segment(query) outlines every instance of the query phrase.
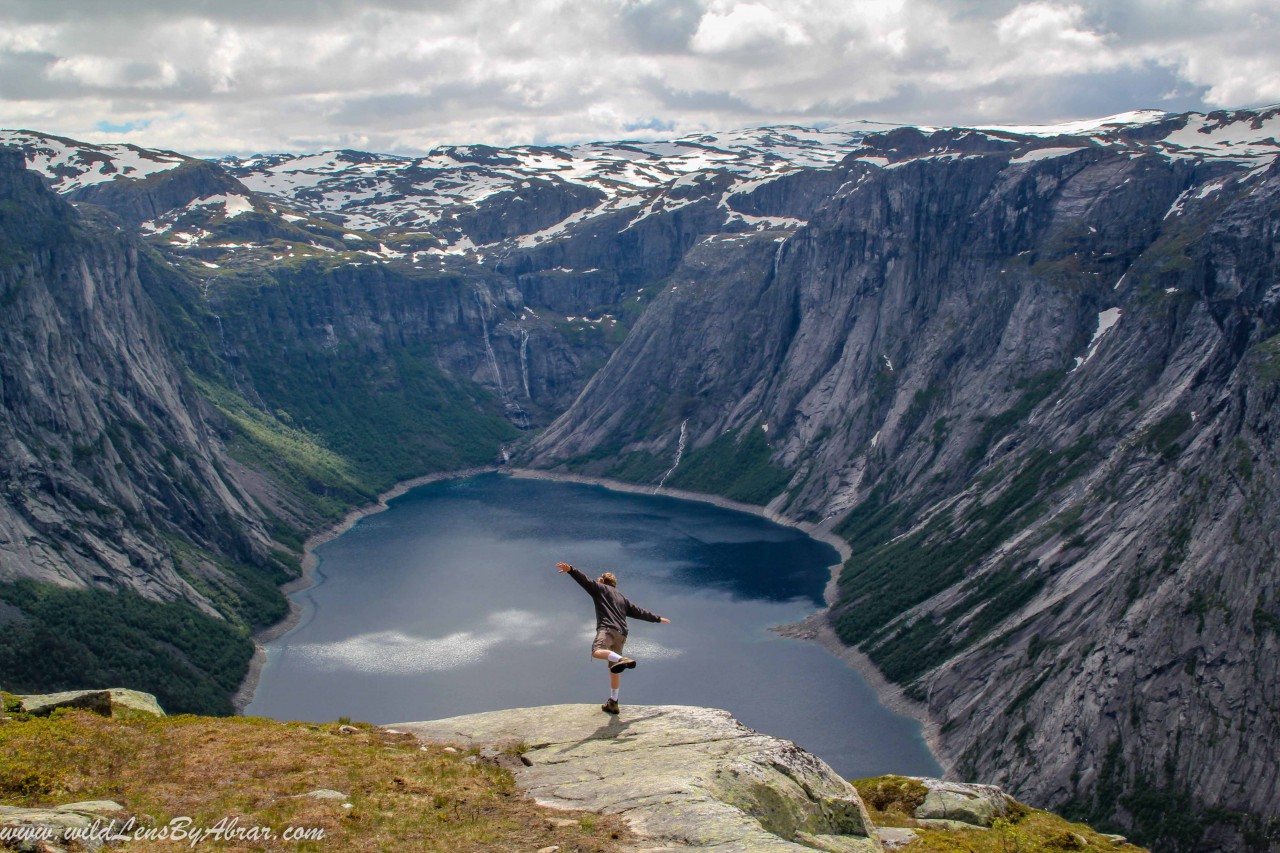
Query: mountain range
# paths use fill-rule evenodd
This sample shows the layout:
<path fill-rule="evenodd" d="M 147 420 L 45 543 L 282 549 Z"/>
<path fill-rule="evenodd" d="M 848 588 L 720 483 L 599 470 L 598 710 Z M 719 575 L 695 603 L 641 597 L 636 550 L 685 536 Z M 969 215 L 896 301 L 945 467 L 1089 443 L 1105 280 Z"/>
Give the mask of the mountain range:
<path fill-rule="evenodd" d="M 826 615 L 842 641 L 858 648 L 938 726 L 940 757 L 954 775 L 1000 784 L 1022 799 L 1125 828 L 1157 850 L 1266 849 L 1280 837 L 1280 609 L 1276 580 L 1280 349 L 1280 107 L 1181 115 L 1149 111 L 1054 127 L 924 128 L 858 124 L 817 130 L 783 126 L 654 142 L 506 148 L 457 145 L 412 158 L 347 151 L 207 160 L 124 145 L 92 145 L 30 131 L 0 131 L 0 298 L 3 496 L 0 500 L 0 622 L 12 639 L 0 664 L 8 689 L 29 692 L 135 677 L 169 709 L 224 711 L 253 650 L 247 634 L 285 615 L 277 586 L 295 576 L 302 537 L 404 478 L 501 462 L 726 496 L 835 532 L 852 547 Z"/>

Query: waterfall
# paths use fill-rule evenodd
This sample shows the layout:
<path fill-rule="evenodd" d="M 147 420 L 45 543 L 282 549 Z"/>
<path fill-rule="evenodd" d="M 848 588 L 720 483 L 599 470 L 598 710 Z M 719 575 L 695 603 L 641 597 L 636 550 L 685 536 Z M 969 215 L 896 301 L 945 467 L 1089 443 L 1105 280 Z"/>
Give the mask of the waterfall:
<path fill-rule="evenodd" d="M 482 299 L 481 295 L 482 291 L 478 288 L 473 292 L 480 309 L 479 313 L 482 325 L 483 341 L 489 363 L 501 395 L 506 402 L 507 395 L 494 350 L 491 344 L 488 323 L 488 310 L 491 306 L 487 297 Z"/>
<path fill-rule="evenodd" d="M 676 469 L 680 463 L 686 445 L 687 433 L 687 417 L 681 424 L 675 457 L 673 464 L 664 474 L 654 490 L 655 493 L 662 488 L 668 478 Z"/>
<path fill-rule="evenodd" d="M 212 316 L 215 320 L 217 324 L 219 332 L 219 337 L 220 355 L 227 356 L 227 351 L 223 321 L 219 313 L 213 310 L 209 303 L 208 296 L 208 291 L 211 281 L 206 279 L 201 282 L 201 296 Z"/>
<path fill-rule="evenodd" d="M 531 425 L 529 415 L 511 396 L 507 391 L 491 341 L 490 330 L 488 324 L 489 312 L 492 308 L 488 293 L 478 286 L 473 293 L 478 306 L 482 327 L 483 341 L 487 359 L 497 385 L 500 398 L 508 415 L 519 429 L 529 429 Z M 525 374 L 525 388 L 528 393 L 527 368 Z M 522 369 L 524 357 L 524 340 L 522 340 Z"/>
<path fill-rule="evenodd" d="M 529 335 L 527 329 L 520 327 L 520 342 L 519 353 L 522 375 L 523 387 L 527 398 L 531 400 L 527 354 Z"/>

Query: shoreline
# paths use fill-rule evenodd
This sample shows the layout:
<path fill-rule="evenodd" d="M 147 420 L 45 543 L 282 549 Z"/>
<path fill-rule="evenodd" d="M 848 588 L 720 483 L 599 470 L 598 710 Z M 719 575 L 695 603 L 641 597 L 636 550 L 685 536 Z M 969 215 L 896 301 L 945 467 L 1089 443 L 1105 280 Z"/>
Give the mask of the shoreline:
<path fill-rule="evenodd" d="M 290 606 L 288 614 L 280 621 L 257 631 L 252 637 L 255 649 L 248 669 L 231 701 L 236 715 L 241 716 L 252 701 L 266 660 L 265 644 L 279 638 L 297 626 L 301 618 L 301 607 L 289 597 L 314 585 L 314 571 L 318 563 L 314 549 L 346 532 L 364 518 L 388 509 L 388 502 L 397 498 L 414 488 L 441 480 L 458 479 L 499 470 L 495 465 L 424 475 L 399 482 L 378 496 L 374 502 L 352 508 L 340 519 L 312 535 L 304 542 L 300 576 L 278 587 Z"/>
<path fill-rule="evenodd" d="M 906 696 L 902 689 L 885 678 L 866 655 L 840 641 L 828 619 L 829 609 L 834 600 L 839 573 L 852 553 L 848 543 L 825 528 L 789 518 L 765 507 L 737 502 L 715 495 L 633 484 L 605 478 L 521 468 L 486 466 L 448 472 L 438 472 L 402 481 L 378 496 L 376 502 L 351 509 L 341 520 L 308 537 L 303 547 L 302 574 L 279 588 L 286 597 L 311 587 L 317 561 L 314 549 L 347 531 L 362 519 L 387 509 L 387 503 L 414 488 L 438 481 L 464 478 L 484 473 L 501 473 L 515 478 L 566 482 L 600 486 L 612 491 L 663 496 L 706 503 L 727 509 L 752 514 L 800 531 L 833 547 L 840 556 L 840 561 L 830 566 L 830 577 L 824 589 L 825 607 L 815 611 L 798 623 L 773 627 L 769 629 L 781 636 L 815 643 L 841 660 L 863 678 L 885 708 L 914 720 L 919 724 L 924 743 L 947 775 L 953 770 L 943 755 L 940 727 L 922 704 Z M 290 599 L 288 617 L 254 634 L 255 651 L 248 671 L 232 701 L 238 716 L 252 700 L 265 662 L 264 645 L 296 627 L 301 617 L 301 607 Z"/>

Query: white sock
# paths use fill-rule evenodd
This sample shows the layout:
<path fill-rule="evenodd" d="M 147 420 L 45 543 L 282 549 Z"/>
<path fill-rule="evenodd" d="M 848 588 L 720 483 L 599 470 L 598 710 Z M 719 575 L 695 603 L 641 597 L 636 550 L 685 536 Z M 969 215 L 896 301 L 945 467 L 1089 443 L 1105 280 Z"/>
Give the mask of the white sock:
<path fill-rule="evenodd" d="M 615 701 L 617 701 L 619 694 L 619 688 L 612 688 L 610 694 L 610 698 Z"/>
<path fill-rule="evenodd" d="M 623 657 L 615 652 L 610 651 L 608 654 L 608 661 L 611 663 L 615 663 Z"/>

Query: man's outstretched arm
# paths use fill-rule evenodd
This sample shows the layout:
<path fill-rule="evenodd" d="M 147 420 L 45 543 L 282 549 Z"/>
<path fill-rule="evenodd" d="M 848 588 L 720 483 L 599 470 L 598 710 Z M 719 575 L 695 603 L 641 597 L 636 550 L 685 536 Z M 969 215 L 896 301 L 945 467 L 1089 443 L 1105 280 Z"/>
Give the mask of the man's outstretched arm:
<path fill-rule="evenodd" d="M 556 564 L 560 573 L 567 573 L 585 590 L 590 594 L 595 593 L 595 583 L 574 567 L 564 562 L 561 562 Z"/>
<path fill-rule="evenodd" d="M 627 599 L 627 616 L 637 618 L 646 621 L 658 623 L 670 623 L 669 619 L 657 615 L 652 612 L 635 605 Z"/>

